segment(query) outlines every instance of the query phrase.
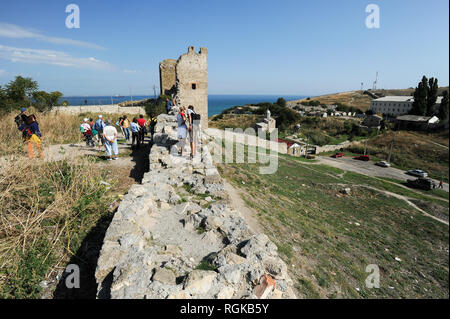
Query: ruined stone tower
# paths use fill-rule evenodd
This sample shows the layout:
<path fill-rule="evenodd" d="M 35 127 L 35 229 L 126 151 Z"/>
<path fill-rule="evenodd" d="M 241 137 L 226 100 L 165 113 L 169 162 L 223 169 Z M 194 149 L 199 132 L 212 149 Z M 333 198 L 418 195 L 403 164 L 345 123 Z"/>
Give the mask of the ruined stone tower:
<path fill-rule="evenodd" d="M 207 48 L 201 48 L 197 54 L 194 47 L 190 46 L 187 53 L 180 56 L 178 60 L 170 59 L 165 60 L 159 64 L 160 72 L 160 82 L 161 94 L 169 95 L 173 97 L 177 105 L 187 107 L 192 104 L 196 112 L 201 114 L 201 122 L 202 128 L 208 128 L 208 82 L 207 59 Z"/>

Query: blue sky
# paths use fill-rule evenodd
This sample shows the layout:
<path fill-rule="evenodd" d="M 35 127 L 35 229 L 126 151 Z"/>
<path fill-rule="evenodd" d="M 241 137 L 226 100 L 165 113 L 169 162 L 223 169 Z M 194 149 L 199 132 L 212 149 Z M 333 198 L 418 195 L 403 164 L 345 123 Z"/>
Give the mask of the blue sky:
<path fill-rule="evenodd" d="M 379 72 L 379 88 L 404 88 L 416 86 L 422 75 L 438 77 L 440 86 L 449 84 L 449 4 L 447 0 L 385 0 L 381 1 L 345 0 L 336 1 L 264 0 L 186 0 L 164 1 L 149 0 L 69 1 L 53 0 L 27 1 L 18 0 L 2 2 L 0 13 L 0 85 L 7 83 L 16 75 L 30 76 L 39 82 L 41 89 L 50 91 L 57 90 L 67 95 L 93 95 L 128 94 L 131 86 L 134 95 L 153 94 L 153 85 L 159 86 L 158 63 L 167 58 L 176 58 L 187 51 L 188 45 L 208 47 L 209 79 L 209 94 L 255 94 L 312 95 L 359 89 L 362 81 L 365 88 L 371 88 L 377 71 Z M 80 7 L 80 29 L 68 29 L 65 25 L 67 14 L 64 9 L 72 2 Z M 380 29 L 368 29 L 365 24 L 367 14 L 364 9 L 372 2 L 380 7 Z"/>

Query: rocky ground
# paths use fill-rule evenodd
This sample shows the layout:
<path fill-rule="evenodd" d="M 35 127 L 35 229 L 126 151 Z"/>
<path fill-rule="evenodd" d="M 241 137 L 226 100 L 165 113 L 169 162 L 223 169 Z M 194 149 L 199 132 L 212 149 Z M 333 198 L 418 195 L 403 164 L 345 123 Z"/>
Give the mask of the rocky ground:
<path fill-rule="evenodd" d="M 207 146 L 203 145 L 200 152 L 191 161 L 188 157 L 177 155 L 176 120 L 175 115 L 159 115 L 153 144 L 150 154 L 150 171 L 143 176 L 142 183 L 134 185 L 124 197 L 106 233 L 95 274 L 98 285 L 97 298 L 295 298 L 286 265 L 278 256 L 277 248 L 265 234 L 254 234 L 240 214 L 230 204 L 230 197 L 225 189 L 224 184 L 213 162 Z"/>

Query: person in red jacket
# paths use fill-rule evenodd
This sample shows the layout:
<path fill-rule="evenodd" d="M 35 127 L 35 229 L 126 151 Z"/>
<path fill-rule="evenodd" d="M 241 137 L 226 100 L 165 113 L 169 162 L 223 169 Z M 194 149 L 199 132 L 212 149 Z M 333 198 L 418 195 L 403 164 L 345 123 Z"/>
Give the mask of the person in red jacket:
<path fill-rule="evenodd" d="M 142 144 L 144 143 L 144 138 L 146 129 L 145 124 L 146 124 L 146 120 L 145 120 L 143 115 L 141 114 L 140 113 L 139 118 L 137 121 L 140 128 L 139 134 L 139 138 Z"/>

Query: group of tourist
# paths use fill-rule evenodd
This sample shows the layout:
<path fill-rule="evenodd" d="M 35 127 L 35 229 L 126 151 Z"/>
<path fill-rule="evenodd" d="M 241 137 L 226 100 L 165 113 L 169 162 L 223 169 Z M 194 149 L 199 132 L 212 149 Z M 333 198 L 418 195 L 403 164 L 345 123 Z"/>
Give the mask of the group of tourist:
<path fill-rule="evenodd" d="M 104 120 L 103 116 L 99 115 L 98 120 L 94 123 L 92 119 L 85 118 L 80 126 L 80 130 L 85 138 L 86 146 L 95 147 L 94 138 L 96 138 L 99 147 L 104 146 L 109 160 L 115 160 L 118 156 L 118 146 L 117 142 L 118 132 L 110 120 Z M 115 124 L 119 127 L 124 137 L 127 142 L 131 140 L 131 145 L 132 149 L 139 149 L 144 142 L 145 135 L 149 132 L 153 132 L 153 127 L 156 123 L 156 119 L 152 118 L 147 121 L 141 113 L 138 118 L 134 117 L 132 121 L 129 120 L 127 115 L 122 116 Z"/>

